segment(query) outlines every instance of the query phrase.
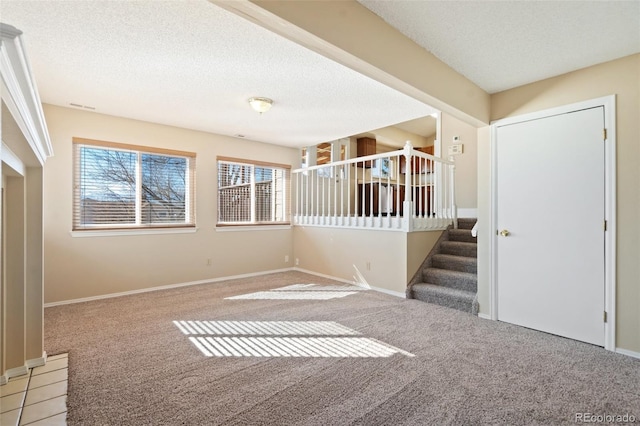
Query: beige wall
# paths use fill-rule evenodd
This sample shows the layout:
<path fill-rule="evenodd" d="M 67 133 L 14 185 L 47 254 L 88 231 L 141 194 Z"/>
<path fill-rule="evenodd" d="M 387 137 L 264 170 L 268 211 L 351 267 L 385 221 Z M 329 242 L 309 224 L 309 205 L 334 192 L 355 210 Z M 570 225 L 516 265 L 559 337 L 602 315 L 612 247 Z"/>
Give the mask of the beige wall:
<path fill-rule="evenodd" d="M 453 156 L 456 166 L 456 177 L 455 181 L 456 187 L 456 202 L 459 209 L 475 209 L 477 205 L 477 129 L 470 125 L 446 113 L 442 113 L 441 124 L 442 140 L 441 157 L 445 159 L 449 159 L 448 149 L 451 145 L 458 144 L 463 144 L 463 153 L 458 155 Z M 453 137 L 459 136 L 459 142 L 454 142 Z"/>
<path fill-rule="evenodd" d="M 4 332 L 7 346 L 4 350 L 4 362 L 2 374 L 7 370 L 22 367 L 26 359 L 26 331 L 25 317 L 26 313 L 25 266 L 25 232 L 25 180 L 23 176 L 9 176 L 3 175 L 4 184 L 2 241 L 4 245 L 3 250 L 4 255 L 3 262 L 2 292 L 4 313 L 3 320 L 5 328 Z"/>
<path fill-rule="evenodd" d="M 413 277 L 442 234 L 442 231 L 430 231 L 426 232 L 414 232 L 407 234 L 407 283 L 411 281 Z"/>
<path fill-rule="evenodd" d="M 435 136 L 427 137 L 406 131 L 393 126 L 383 128 L 374 130 L 370 132 L 377 141 L 377 145 L 382 145 L 382 147 L 378 147 L 378 153 L 391 151 L 401 149 L 403 148 L 407 140 L 409 140 L 414 148 L 433 145 L 433 140 Z M 380 148 L 388 148 L 388 150 L 381 150 Z"/>
<path fill-rule="evenodd" d="M 44 287 L 43 212 L 43 167 L 30 167 L 26 169 L 25 183 L 25 204 L 26 210 L 24 218 L 26 224 L 25 243 L 26 248 L 25 255 L 25 354 L 27 361 L 43 357 L 44 340 L 44 316 L 43 301 Z"/>
<path fill-rule="evenodd" d="M 373 231 L 353 229 L 310 227 L 294 227 L 294 246 L 295 256 L 298 261 L 298 267 L 307 270 L 347 280 L 353 280 L 357 268 L 371 286 L 403 293 L 406 282 L 402 283 L 406 275 L 406 249 L 405 234 L 401 232 L 381 231 Z"/>
<path fill-rule="evenodd" d="M 299 166 L 299 150 L 234 138 L 49 105 L 45 105 L 44 109 L 55 154 L 46 164 L 44 170 L 45 188 L 44 232 L 45 236 L 45 303 L 55 302 L 147 288 L 293 267 L 292 229 L 276 230 L 225 232 L 216 232 L 216 156 L 220 155 L 289 164 L 295 167 Z M 72 216 L 72 137 L 77 137 L 189 151 L 197 153 L 197 188 L 196 201 L 197 233 L 85 237 L 71 236 Z M 208 258 L 212 258 L 212 266 L 207 265 Z M 289 263 L 283 260 L 289 255 Z"/>
<path fill-rule="evenodd" d="M 615 94 L 616 98 L 617 130 L 617 292 L 617 347 L 640 353 L 640 265 L 640 63 L 640 54 L 627 57 L 492 95 L 491 100 L 491 115 L 494 120 Z M 481 181 L 478 186 L 479 198 L 488 200 L 490 187 L 490 164 L 486 153 L 482 153 L 479 161 Z M 486 294 L 489 283 L 486 276 L 479 276 L 479 294 Z M 480 240 L 479 254 L 487 250 L 488 240 Z M 486 201 L 481 204 L 483 218 L 488 218 Z M 482 301 L 480 311 L 486 313 L 488 307 Z M 479 257 L 479 264 L 488 261 Z M 483 149 L 487 150 L 487 144 L 482 142 Z"/>
<path fill-rule="evenodd" d="M 294 227 L 294 251 L 299 263 L 299 268 L 348 280 L 353 280 L 357 270 L 362 274 L 369 285 L 378 288 L 404 294 L 408 282 L 440 236 L 441 232 L 419 232 L 407 234 L 403 232 L 314 227 Z"/>

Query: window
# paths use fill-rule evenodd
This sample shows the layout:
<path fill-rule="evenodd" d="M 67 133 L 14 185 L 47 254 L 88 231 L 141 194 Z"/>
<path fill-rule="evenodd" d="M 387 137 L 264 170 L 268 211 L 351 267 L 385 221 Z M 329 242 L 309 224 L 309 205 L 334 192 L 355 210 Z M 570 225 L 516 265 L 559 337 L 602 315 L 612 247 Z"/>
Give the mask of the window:
<path fill-rule="evenodd" d="M 229 158 L 218 157 L 217 161 L 218 169 L 218 225 L 251 225 L 274 224 L 289 224 L 290 219 L 289 184 L 290 166 L 284 165 Z"/>
<path fill-rule="evenodd" d="M 73 230 L 82 230 L 141 228 L 195 227 L 195 165 L 196 155 L 193 153 L 74 138 L 74 183 Z"/>

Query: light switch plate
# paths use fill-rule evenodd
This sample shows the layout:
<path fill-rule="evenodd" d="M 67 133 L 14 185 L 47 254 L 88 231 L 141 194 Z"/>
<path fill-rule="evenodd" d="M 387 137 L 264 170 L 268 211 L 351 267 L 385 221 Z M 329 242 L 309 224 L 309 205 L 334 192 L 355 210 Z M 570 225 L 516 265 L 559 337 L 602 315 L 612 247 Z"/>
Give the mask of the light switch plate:
<path fill-rule="evenodd" d="M 448 147 L 448 155 L 455 155 L 462 154 L 463 152 L 463 144 L 456 144 Z"/>

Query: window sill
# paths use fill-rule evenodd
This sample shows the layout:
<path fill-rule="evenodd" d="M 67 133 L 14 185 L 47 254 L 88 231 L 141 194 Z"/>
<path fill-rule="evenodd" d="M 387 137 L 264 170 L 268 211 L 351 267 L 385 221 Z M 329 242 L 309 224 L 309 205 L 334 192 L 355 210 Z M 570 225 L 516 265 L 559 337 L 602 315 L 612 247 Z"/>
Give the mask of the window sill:
<path fill-rule="evenodd" d="M 70 235 L 75 238 L 84 237 L 103 237 L 118 236 L 141 235 L 170 234 L 180 234 L 193 233 L 197 232 L 197 227 L 178 227 L 176 228 L 152 228 L 146 229 L 142 228 L 128 229 L 92 230 L 70 231 Z"/>
<path fill-rule="evenodd" d="M 215 230 L 218 232 L 258 231 L 279 230 L 284 230 L 293 228 L 291 224 L 281 225 L 277 225 L 232 225 L 216 226 Z"/>

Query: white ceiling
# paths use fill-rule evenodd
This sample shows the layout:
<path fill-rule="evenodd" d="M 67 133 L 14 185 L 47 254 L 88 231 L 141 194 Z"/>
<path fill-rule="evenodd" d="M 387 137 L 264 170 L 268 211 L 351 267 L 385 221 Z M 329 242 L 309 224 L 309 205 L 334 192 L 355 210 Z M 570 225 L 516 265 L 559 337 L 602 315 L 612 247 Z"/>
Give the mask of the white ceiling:
<path fill-rule="evenodd" d="M 289 146 L 304 146 L 332 140 L 428 115 L 435 111 L 428 106 L 262 28 L 205 0 L 173 1 L 23 1 L 1 0 L 2 21 L 23 31 L 25 42 L 41 97 L 43 102 L 67 107 L 72 103 L 95 108 L 96 112 L 233 136 L 241 134 L 250 139 Z M 246 100 L 254 95 L 274 99 L 273 109 L 262 115 L 251 110 Z"/>
<path fill-rule="evenodd" d="M 435 111 L 430 107 L 264 29 L 205 0 L 135 1 L 80 0 L 72 1 L 26 1 L 4 0 L 0 3 L 1 21 L 22 30 L 43 103 L 65 106 L 76 104 L 94 107 L 96 112 L 233 136 L 240 134 L 247 138 L 288 146 L 305 146 L 357 134 L 426 116 Z M 454 1 L 358 0 L 368 8 L 487 91 L 495 92 L 640 51 L 640 0 L 621 2 Z M 275 100 L 272 110 L 260 116 L 246 104 L 251 96 L 266 96 Z M 421 126 L 408 126 L 416 131 Z"/>
<path fill-rule="evenodd" d="M 612 1 L 521 1 L 422 1 L 391 0 L 357 0 L 394 27 L 489 93 L 497 92 L 640 52 L 640 0 Z"/>

